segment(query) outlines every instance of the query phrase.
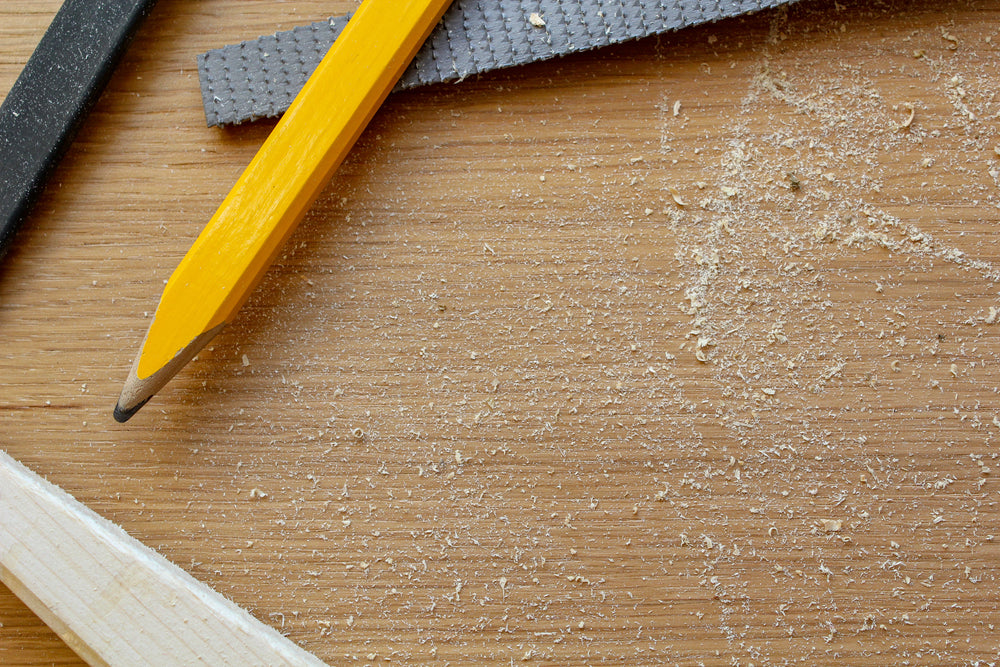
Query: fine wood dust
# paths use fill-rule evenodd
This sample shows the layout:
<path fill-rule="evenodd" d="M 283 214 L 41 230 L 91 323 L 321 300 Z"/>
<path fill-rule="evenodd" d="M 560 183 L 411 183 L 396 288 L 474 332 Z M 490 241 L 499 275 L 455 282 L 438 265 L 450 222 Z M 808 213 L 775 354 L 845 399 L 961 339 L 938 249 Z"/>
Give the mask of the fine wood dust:
<path fill-rule="evenodd" d="M 213 353 L 237 360 L 229 378 L 198 377 L 211 401 L 231 407 L 230 431 L 198 446 L 201 459 L 233 474 L 228 488 L 191 488 L 184 538 L 216 552 L 190 568 L 329 662 L 411 662 L 701 664 L 849 663 L 971 664 L 997 655 L 996 439 L 1000 429 L 997 379 L 998 251 L 997 34 L 986 22 L 929 2 L 808 4 L 635 45 L 413 95 L 376 123 L 279 265 L 279 274 L 250 305 L 250 318 Z M 263 396 L 281 411 L 255 409 Z M 428 169 L 393 171 L 395 161 Z"/>

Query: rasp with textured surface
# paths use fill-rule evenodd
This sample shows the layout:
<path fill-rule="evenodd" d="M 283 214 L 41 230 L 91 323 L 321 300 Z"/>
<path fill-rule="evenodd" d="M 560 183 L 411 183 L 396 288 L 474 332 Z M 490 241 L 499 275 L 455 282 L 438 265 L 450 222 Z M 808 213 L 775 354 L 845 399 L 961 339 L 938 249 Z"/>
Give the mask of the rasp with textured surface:
<path fill-rule="evenodd" d="M 426 84 L 456 80 L 495 69 L 544 60 L 786 4 L 793 0 L 455 0 L 401 79 L 396 89 L 411 88 Z M 206 120 L 209 126 L 229 124 L 282 115 L 350 18 L 343 16 L 206 52 L 197 59 Z"/>

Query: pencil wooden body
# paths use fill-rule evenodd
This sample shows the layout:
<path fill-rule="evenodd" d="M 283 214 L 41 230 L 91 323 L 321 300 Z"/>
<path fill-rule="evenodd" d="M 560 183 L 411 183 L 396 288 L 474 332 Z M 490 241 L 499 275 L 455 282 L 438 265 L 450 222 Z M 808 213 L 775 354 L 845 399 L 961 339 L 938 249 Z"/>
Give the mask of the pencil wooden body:
<path fill-rule="evenodd" d="M 133 538 L 0 451 L 0 564 L 0 579 L 24 601 L 83 658 L 93 665 L 267 665 L 286 664 L 319 665 L 323 663 Z"/>
<path fill-rule="evenodd" d="M 296 226 L 336 170 L 446 8 L 450 0 L 367 0 L 359 9 L 168 281 L 151 326 L 115 411 L 116 420 L 125 421 L 184 365 L 224 324 L 232 320 Z"/>

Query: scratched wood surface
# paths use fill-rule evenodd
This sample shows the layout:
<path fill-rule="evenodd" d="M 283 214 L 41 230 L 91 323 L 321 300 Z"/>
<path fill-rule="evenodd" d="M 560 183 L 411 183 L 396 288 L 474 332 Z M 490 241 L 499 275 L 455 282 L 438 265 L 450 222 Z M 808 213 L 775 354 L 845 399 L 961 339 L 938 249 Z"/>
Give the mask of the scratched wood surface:
<path fill-rule="evenodd" d="M 993 1 L 812 2 L 657 39 L 391 98 L 238 320 L 128 425 L 115 425 L 110 412 L 167 276 L 269 130 L 269 123 L 224 130 L 204 128 L 193 58 L 203 50 L 350 10 L 348 1 L 161 0 L 0 272 L 0 447 L 330 663 L 891 664 L 985 664 L 1000 653 L 998 574 L 1000 255 L 994 236 L 1000 220 L 1000 9 Z M 0 593 L 0 664 L 76 664 L 79 660 L 7 590 Z M 36 0 L 0 4 L 0 90 L 7 91 L 60 2 Z"/>

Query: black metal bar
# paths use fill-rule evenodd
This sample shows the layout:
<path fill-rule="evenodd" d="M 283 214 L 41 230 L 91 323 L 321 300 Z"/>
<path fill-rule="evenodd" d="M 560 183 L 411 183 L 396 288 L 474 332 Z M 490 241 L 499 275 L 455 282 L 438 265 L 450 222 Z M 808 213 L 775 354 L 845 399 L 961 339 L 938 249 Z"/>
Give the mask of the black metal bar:
<path fill-rule="evenodd" d="M 62 6 L 0 108 L 0 258 L 9 248 L 16 232 L 43 188 L 46 180 L 72 141 L 83 119 L 98 99 L 114 68 L 155 0 L 66 0 Z"/>

